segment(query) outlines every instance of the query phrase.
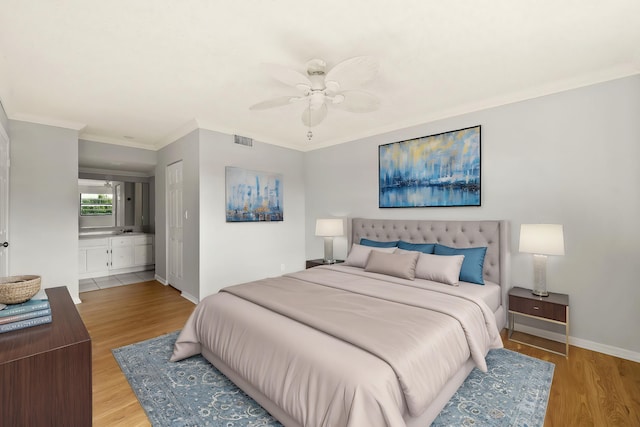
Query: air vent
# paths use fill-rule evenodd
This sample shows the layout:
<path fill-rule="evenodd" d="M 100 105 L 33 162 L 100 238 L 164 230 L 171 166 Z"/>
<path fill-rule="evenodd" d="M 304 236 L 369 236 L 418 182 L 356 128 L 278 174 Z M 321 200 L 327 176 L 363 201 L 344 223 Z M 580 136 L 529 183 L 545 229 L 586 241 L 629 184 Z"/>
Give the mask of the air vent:
<path fill-rule="evenodd" d="M 252 147 L 253 143 L 253 140 L 250 138 L 237 135 L 234 135 L 234 142 L 237 144 L 243 145 L 245 146 Z"/>

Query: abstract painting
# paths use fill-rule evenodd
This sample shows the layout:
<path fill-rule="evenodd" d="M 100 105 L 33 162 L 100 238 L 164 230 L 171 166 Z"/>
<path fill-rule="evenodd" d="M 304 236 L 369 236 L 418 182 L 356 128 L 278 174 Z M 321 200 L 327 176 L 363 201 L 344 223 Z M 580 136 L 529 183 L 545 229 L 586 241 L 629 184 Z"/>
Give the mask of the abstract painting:
<path fill-rule="evenodd" d="M 480 126 L 467 128 L 379 146 L 379 208 L 475 206 L 481 206 L 480 181 L 481 177 L 480 164 Z"/>
<path fill-rule="evenodd" d="M 226 181 L 226 222 L 250 222 L 283 221 L 283 203 L 282 174 L 254 171 L 233 167 L 225 167 Z"/>

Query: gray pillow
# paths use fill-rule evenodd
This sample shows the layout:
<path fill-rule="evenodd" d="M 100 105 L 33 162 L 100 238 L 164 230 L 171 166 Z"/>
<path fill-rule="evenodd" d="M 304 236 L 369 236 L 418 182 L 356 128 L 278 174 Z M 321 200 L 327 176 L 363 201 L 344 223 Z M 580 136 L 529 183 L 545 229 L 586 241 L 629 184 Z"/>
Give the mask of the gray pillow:
<path fill-rule="evenodd" d="M 456 286 L 458 285 L 461 268 L 464 259 L 464 255 L 452 255 L 446 256 L 421 253 L 417 262 L 415 274 L 417 278 L 429 280 Z"/>
<path fill-rule="evenodd" d="M 417 260 L 420 254 L 418 252 L 398 253 L 385 253 L 373 250 L 370 254 L 365 267 L 365 271 L 384 274 L 401 278 L 412 280 L 415 278 Z"/>
<path fill-rule="evenodd" d="M 343 265 L 355 266 L 354 267 L 364 268 L 367 262 L 369 256 L 372 251 L 384 252 L 389 253 L 393 253 L 396 248 L 394 247 L 387 248 L 375 247 L 366 246 L 354 243 Z"/>

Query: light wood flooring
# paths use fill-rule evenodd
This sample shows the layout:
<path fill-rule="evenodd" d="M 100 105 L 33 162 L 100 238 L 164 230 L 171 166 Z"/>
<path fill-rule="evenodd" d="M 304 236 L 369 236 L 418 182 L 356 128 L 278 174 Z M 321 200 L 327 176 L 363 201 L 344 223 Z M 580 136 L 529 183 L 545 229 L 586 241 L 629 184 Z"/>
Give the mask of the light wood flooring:
<path fill-rule="evenodd" d="M 82 293 L 81 298 L 84 303 L 76 305 L 92 337 L 93 353 L 93 426 L 150 426 L 146 416 L 111 353 L 111 349 L 137 342 L 180 329 L 194 308 L 193 304 L 180 296 L 179 291 L 154 281 Z M 506 348 L 555 363 L 555 372 L 544 427 L 593 426 L 640 426 L 640 364 L 572 346 L 569 359 L 551 353 L 508 341 L 503 330 L 503 339 Z"/>

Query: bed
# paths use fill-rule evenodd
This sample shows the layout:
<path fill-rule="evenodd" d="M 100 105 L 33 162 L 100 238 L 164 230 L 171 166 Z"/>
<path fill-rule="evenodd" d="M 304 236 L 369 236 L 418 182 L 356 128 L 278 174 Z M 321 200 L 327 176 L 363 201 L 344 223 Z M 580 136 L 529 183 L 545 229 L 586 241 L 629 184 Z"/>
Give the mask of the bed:
<path fill-rule="evenodd" d="M 350 252 L 346 263 L 320 267 L 230 287 L 203 299 L 196 308 L 177 339 L 172 358 L 173 362 L 200 353 L 230 379 L 286 426 L 424 426 L 430 424 L 474 367 L 486 370 L 484 359 L 489 349 L 502 347 L 499 332 L 506 324 L 506 296 L 509 275 L 508 224 L 504 221 L 455 221 L 354 219 L 350 223 Z M 462 280 L 452 284 L 431 280 L 432 260 L 446 260 L 445 282 L 451 275 L 451 264 L 465 254 L 459 262 L 466 273 L 458 267 L 461 278 L 483 282 L 483 286 Z M 420 254 L 414 250 L 424 243 L 434 243 L 441 256 Z M 469 276 L 466 261 L 481 262 L 475 277 Z M 380 247 L 402 240 L 405 249 Z M 483 248 L 483 259 L 474 258 L 479 248 Z M 414 258 L 413 273 L 407 267 Z M 435 277 L 440 278 L 440 266 Z"/>

